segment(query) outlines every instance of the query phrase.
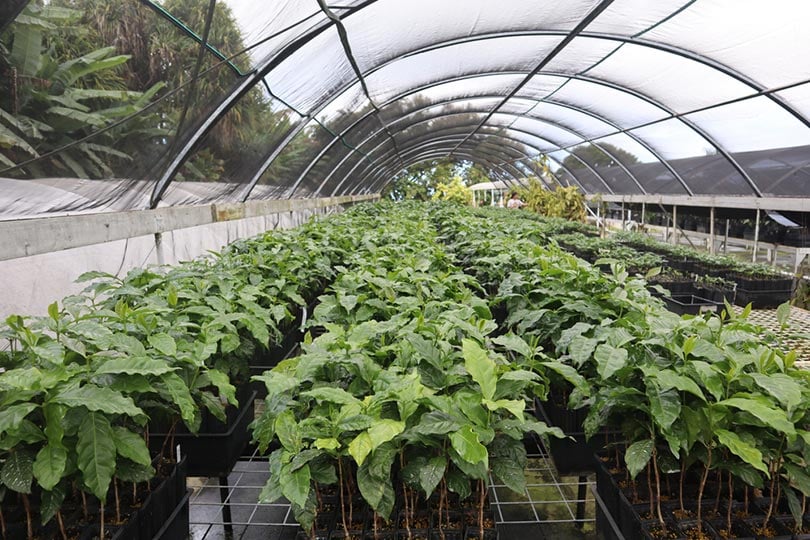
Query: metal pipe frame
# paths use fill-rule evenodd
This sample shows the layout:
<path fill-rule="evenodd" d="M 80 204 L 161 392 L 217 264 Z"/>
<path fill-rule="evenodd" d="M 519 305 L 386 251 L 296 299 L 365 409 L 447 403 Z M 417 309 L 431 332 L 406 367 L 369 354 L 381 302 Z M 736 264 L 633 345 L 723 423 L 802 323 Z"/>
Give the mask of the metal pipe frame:
<path fill-rule="evenodd" d="M 455 98 L 420 107 L 413 110 L 391 123 L 392 127 L 410 117 L 414 115 L 435 107 L 441 107 L 448 104 L 472 101 L 478 99 L 490 99 L 495 96 L 477 96 L 473 98 Z M 558 122 L 539 117 L 528 117 L 512 113 L 501 113 L 501 114 L 526 118 L 536 122 L 545 123 L 574 135 L 583 141 L 587 141 L 587 137 L 575 130 Z M 591 144 L 614 161 L 631 179 L 643 194 L 647 193 L 646 189 L 629 169 L 614 155 L 597 143 L 591 141 Z M 302 174 L 297 181 L 298 183 L 306 175 L 320 158 L 333 146 L 337 139 L 328 144 Z M 563 147 L 560 143 L 552 140 L 547 137 L 541 137 L 531 132 L 517 129 L 510 125 L 508 129 L 522 132 L 532 137 L 550 142 L 558 147 Z M 430 119 L 451 116 L 455 114 L 473 114 L 487 112 L 479 109 L 472 109 L 446 115 L 437 115 Z M 367 141 L 381 132 L 377 130 L 357 146 L 361 146 Z M 358 124 L 359 120 L 343 131 L 342 136 Z M 411 124 L 402 130 L 405 131 L 415 124 Z M 504 126 L 491 126 L 502 130 Z M 316 196 L 321 192 L 317 189 Z M 538 154 L 545 152 L 538 150 Z M 359 119 L 367 118 L 367 115 Z"/>
<path fill-rule="evenodd" d="M 452 137 L 436 138 L 428 139 L 426 145 L 416 145 L 411 149 L 402 151 L 401 156 L 409 155 L 414 152 L 432 151 L 429 147 L 451 141 L 455 142 L 460 137 Z M 499 147 L 491 153 L 485 148 L 481 147 L 483 143 L 477 141 L 477 146 L 470 149 L 470 153 L 474 155 L 477 152 L 486 157 L 491 158 L 493 162 L 500 158 L 501 154 L 504 150 L 503 147 Z M 383 159 L 376 168 L 370 170 L 368 165 L 358 176 L 362 181 L 370 174 L 374 175 L 378 172 L 387 172 L 385 168 L 388 164 L 392 160 L 393 156 L 388 156 Z M 358 161 L 341 180 L 339 183 L 332 192 L 337 193 L 347 179 L 351 178 L 353 171 L 362 163 Z M 520 150 L 513 147 L 508 148 L 514 152 L 526 154 Z M 514 169 L 519 174 L 521 174 L 519 170 L 510 164 L 500 166 L 507 166 Z M 501 139 L 498 135 L 493 135 L 494 138 Z M 401 166 L 398 170 L 405 170 Z M 356 188 L 359 182 L 352 187 Z M 519 176 L 515 176 L 516 181 Z"/>
<path fill-rule="evenodd" d="M 325 23 L 298 38 L 273 57 L 265 60 L 256 71 L 223 100 L 210 117 L 188 136 L 186 144 L 170 163 L 156 185 L 155 193 L 162 192 L 199 141 L 211 128 L 234 104 L 238 99 L 268 73 L 293 54 L 331 26 L 332 22 Z M 743 83 L 772 100 L 804 124 L 810 127 L 810 121 L 783 100 L 751 79 L 726 65 L 694 52 L 670 45 L 630 36 L 624 36 L 605 33 L 581 31 L 578 36 L 605 39 L 648 47 L 680 56 L 711 67 Z M 401 54 L 367 71 L 364 77 L 400 59 L 424 52 L 462 43 L 481 40 L 522 35 L 552 35 L 571 36 L 571 32 L 544 30 L 518 32 L 502 32 L 490 34 L 484 34 L 446 41 Z M 311 115 L 316 114 L 344 92 L 348 87 L 339 89 L 331 95 L 326 104 L 319 106 Z M 342 17 L 345 18 L 360 11 L 377 0 L 367 0 Z M 758 194 L 759 190 L 746 174 L 741 173 Z M 716 146 L 703 130 L 698 133 Z M 740 171 L 739 165 L 732 160 L 732 165 Z M 718 145 L 718 152 L 730 157 L 724 149 L 721 153 Z M 694 123 L 688 122 L 688 126 L 694 129 Z M 618 87 L 622 91 L 629 90 L 623 87 Z M 713 108 L 721 105 L 716 103 Z"/>
<path fill-rule="evenodd" d="M 376 169 L 369 170 L 368 166 L 358 176 L 359 180 L 355 183 L 354 187 L 358 186 L 363 181 L 370 176 L 374 179 L 370 185 L 369 190 L 373 189 L 380 177 L 393 174 L 388 168 L 388 163 L 393 159 L 389 156 L 381 161 Z M 416 146 L 411 152 L 421 152 L 428 151 L 426 146 L 431 146 L 437 144 L 434 139 L 427 144 L 422 146 Z M 537 175 L 548 189 L 550 189 L 549 185 L 536 169 L 531 168 Z M 344 176 L 343 180 L 348 179 L 359 164 L 359 162 Z M 481 142 L 469 151 L 474 152 L 484 152 L 480 147 Z M 455 141 L 459 137 L 447 137 L 444 139 L 448 142 Z M 580 183 L 580 188 L 584 190 L 581 183 L 577 180 L 575 175 L 571 175 L 579 185 Z M 525 173 L 515 168 L 522 177 Z M 343 184 L 341 183 L 336 190 Z M 403 152 L 404 155 L 409 152 Z M 526 159 L 530 159 L 527 155 Z M 335 193 L 338 191 L 332 191 Z M 556 180 L 560 183 L 558 179 Z"/>

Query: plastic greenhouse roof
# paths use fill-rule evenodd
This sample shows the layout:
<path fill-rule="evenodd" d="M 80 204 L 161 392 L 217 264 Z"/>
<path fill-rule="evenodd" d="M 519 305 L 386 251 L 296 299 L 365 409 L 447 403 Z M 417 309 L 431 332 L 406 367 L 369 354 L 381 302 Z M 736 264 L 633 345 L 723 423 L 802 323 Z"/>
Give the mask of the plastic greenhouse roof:
<path fill-rule="evenodd" d="M 577 186 L 587 193 L 810 197 L 810 57 L 803 53 L 810 49 L 810 3 L 805 0 L 574 0 L 551 2 L 529 0 L 288 0 L 270 3 L 247 0 L 196 2 L 204 7 L 227 6 L 240 31 L 242 49 L 215 42 L 217 19 L 228 15 L 215 9 L 196 23 L 147 0 L 110 0 L 110 4 L 136 4 L 140 16 L 155 25 L 154 34 L 184 41 L 200 55 L 150 100 L 116 121 L 81 132 L 81 137 L 37 155 L 8 154 L 0 140 L 0 176 L 17 179 L 0 184 L 0 219 L 52 212 L 128 209 L 209 202 L 377 193 L 402 169 L 427 160 L 446 157 L 470 160 L 486 168 L 492 180 L 510 183 L 539 171 L 537 157 L 548 155 L 552 177 L 545 183 Z M 255 122 L 245 119 L 248 102 L 264 111 Z M 152 136 L 133 145 L 129 129 Z M 222 145 L 223 134 L 235 132 L 237 144 Z"/>

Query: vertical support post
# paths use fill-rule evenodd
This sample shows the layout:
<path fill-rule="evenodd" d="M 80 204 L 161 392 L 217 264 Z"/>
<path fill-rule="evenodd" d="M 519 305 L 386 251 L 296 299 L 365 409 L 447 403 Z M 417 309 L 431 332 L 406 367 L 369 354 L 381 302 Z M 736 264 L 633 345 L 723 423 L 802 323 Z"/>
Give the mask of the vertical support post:
<path fill-rule="evenodd" d="M 600 233 L 600 237 L 601 235 L 601 224 L 602 220 L 601 215 L 601 204 L 597 204 L 596 213 L 596 223 L 597 229 Z"/>
<path fill-rule="evenodd" d="M 730 220 L 726 218 L 725 231 L 725 235 L 724 239 L 723 250 L 724 254 L 727 254 L 728 241 L 729 235 L 729 228 Z"/>
<path fill-rule="evenodd" d="M 756 216 L 754 238 L 754 242 L 752 258 L 752 262 L 756 263 L 757 259 L 758 246 L 759 242 L 760 218 L 760 210 L 759 207 L 756 211 Z"/>
<path fill-rule="evenodd" d="M 491 206 L 495 206 L 495 190 L 493 189 L 491 189 Z"/>
<path fill-rule="evenodd" d="M 710 211 L 710 222 L 709 226 L 710 242 L 709 248 L 710 254 L 715 254 L 716 249 L 715 244 L 715 208 L 711 206 Z"/>
<path fill-rule="evenodd" d="M 621 206 L 621 230 L 625 230 L 625 205 L 624 201 L 622 201 Z"/>
<path fill-rule="evenodd" d="M 155 245 L 155 249 L 157 261 L 158 265 L 165 265 L 165 255 L 162 240 L 162 233 L 154 233 Z"/>
<path fill-rule="evenodd" d="M 642 228 L 644 227 L 646 215 L 646 203 L 642 202 L 641 216 L 640 220 L 640 224 Z"/>
<path fill-rule="evenodd" d="M 679 242 L 677 234 L 678 229 L 677 220 L 677 206 L 673 204 L 672 221 L 672 243 L 677 245 Z"/>

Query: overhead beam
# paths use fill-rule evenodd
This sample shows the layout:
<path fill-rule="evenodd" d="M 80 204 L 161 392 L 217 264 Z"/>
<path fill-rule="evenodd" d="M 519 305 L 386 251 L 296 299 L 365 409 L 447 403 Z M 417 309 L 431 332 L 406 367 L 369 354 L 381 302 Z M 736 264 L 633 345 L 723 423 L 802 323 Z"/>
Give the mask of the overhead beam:
<path fill-rule="evenodd" d="M 700 195 L 693 196 L 675 195 L 630 195 L 603 194 L 599 195 L 586 195 L 587 200 L 601 200 L 605 202 L 640 204 L 649 204 L 670 206 L 674 205 L 679 206 L 709 208 L 723 208 L 801 212 L 810 212 L 810 198 L 737 196 L 731 195 L 708 196 Z"/>
<path fill-rule="evenodd" d="M 345 205 L 376 199 L 379 195 L 366 195 L 308 199 L 294 199 L 259 201 L 190 206 L 164 207 L 153 209 L 4 221 L 0 221 L 0 238 L 15 239 L 9 242 L 0 242 L 0 260 L 7 260 L 79 247 L 199 226 L 300 210 L 314 209 Z"/>

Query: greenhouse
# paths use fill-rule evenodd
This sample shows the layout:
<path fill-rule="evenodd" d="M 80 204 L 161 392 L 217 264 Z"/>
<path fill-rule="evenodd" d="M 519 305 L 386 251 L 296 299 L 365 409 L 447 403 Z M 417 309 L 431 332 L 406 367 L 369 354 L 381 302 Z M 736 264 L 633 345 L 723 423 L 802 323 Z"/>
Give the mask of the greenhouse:
<path fill-rule="evenodd" d="M 810 87 L 810 4 L 804 0 L 342 0 L 3 0 L 0 4 L 0 264 L 4 294 L 0 299 L 0 540 L 465 540 L 810 539 Z"/>

